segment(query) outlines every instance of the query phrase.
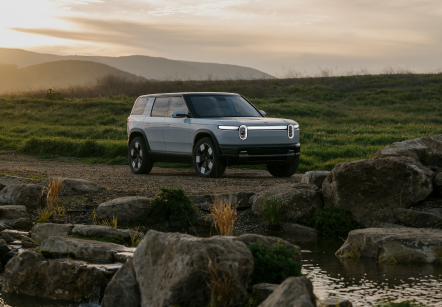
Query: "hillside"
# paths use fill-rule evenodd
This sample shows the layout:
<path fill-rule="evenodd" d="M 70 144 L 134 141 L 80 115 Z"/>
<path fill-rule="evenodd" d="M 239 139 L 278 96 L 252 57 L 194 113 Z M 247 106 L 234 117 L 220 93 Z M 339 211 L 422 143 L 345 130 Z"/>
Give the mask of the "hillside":
<path fill-rule="evenodd" d="M 43 54 L 17 49 L 0 48 L 0 63 L 15 65 L 20 68 L 50 62 L 66 60 L 75 60 L 90 61 L 105 64 L 129 73 L 144 77 L 144 78 L 160 80 L 175 79 L 207 80 L 209 77 L 215 79 L 237 79 L 238 77 L 250 79 L 274 78 L 274 77 L 261 71 L 252 68 L 235 65 L 181 61 L 157 57 L 143 56 L 136 55 L 132 56 L 113 57 L 91 56 L 62 56 L 47 54 Z"/>
<path fill-rule="evenodd" d="M 44 89 L 65 87 L 75 85 L 83 85 L 95 83 L 97 79 L 110 75 L 117 76 L 132 82 L 145 80 L 144 78 L 137 76 L 104 64 L 89 61 L 69 60 L 65 60 L 33 65 L 23 68 L 18 68 L 14 65 L 0 64 L 0 92 L 5 92 L 30 89 Z"/>

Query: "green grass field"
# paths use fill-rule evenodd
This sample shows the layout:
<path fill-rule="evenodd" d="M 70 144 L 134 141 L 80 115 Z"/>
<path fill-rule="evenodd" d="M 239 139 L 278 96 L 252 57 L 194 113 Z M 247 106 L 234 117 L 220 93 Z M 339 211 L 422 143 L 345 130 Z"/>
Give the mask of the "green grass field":
<path fill-rule="evenodd" d="M 326 169 L 331 170 L 337 163 L 369 158 L 380 148 L 393 142 L 442 133 L 442 74 L 414 75 L 410 74 L 398 75 L 389 75 L 269 80 L 193 81 L 179 81 L 151 82 L 136 92 L 131 88 L 131 97 L 127 96 L 123 87 L 118 91 L 123 95 L 115 96 L 115 91 L 109 91 L 113 96 L 106 96 L 91 98 L 75 98 L 75 93 L 66 89 L 68 98 L 58 101 L 35 98 L 36 94 L 24 94 L 20 97 L 0 97 L 0 150 L 17 150 L 22 153 L 46 157 L 76 157 L 87 163 L 127 164 L 127 147 L 126 120 L 131 110 L 136 95 L 159 92 L 198 91 L 221 91 L 241 93 L 251 100 L 258 108 L 266 111 L 268 117 L 290 118 L 299 122 L 301 133 L 301 162 L 298 172 Z"/>

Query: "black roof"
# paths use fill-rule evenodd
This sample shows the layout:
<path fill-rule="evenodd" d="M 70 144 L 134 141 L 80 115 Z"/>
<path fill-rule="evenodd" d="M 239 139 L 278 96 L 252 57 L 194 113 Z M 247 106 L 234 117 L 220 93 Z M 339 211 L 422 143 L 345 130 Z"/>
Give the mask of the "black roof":
<path fill-rule="evenodd" d="M 154 96 L 152 97 L 167 96 L 173 96 L 192 95 L 235 95 L 240 95 L 236 93 L 222 92 L 179 92 L 177 93 L 166 93 L 150 94 L 139 96 L 141 97 Z"/>

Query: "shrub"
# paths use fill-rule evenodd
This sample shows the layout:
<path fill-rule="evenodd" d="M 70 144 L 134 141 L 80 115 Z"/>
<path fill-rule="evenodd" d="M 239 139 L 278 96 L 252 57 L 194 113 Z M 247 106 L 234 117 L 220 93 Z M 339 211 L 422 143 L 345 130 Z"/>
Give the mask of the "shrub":
<path fill-rule="evenodd" d="M 296 262 L 293 257 L 299 254 L 298 250 L 294 248 L 291 249 L 279 242 L 278 242 L 274 244 L 272 249 L 262 244 L 248 244 L 248 247 L 252 254 L 254 259 L 254 270 L 251 277 L 252 284 L 265 283 L 281 284 L 286 278 L 293 276 L 301 276 L 301 269 L 302 265 Z"/>
<path fill-rule="evenodd" d="M 173 221 L 181 220 L 185 220 L 189 222 L 193 222 L 198 215 L 198 211 L 188 195 L 184 191 L 184 190 L 178 187 L 170 189 L 164 187 L 160 187 L 161 192 L 155 196 L 151 203 L 151 211 L 152 215 L 160 219 L 165 220 L 175 220 Z"/>
<path fill-rule="evenodd" d="M 350 211 L 342 209 L 335 208 L 330 206 L 327 206 L 322 209 L 319 209 L 315 211 L 313 218 L 309 220 L 309 224 L 321 231 L 323 237 L 347 237 L 348 233 L 352 230 L 360 228 L 357 224 L 352 221 L 352 217 Z"/>
<path fill-rule="evenodd" d="M 236 206 L 232 205 L 231 201 L 226 201 L 221 198 L 215 200 L 210 209 L 210 212 L 214 219 L 212 226 L 216 229 L 221 236 L 233 236 L 234 224 L 237 218 L 237 213 Z"/>
<path fill-rule="evenodd" d="M 263 197 L 264 203 L 262 207 L 260 208 L 260 212 L 263 216 L 264 221 L 266 225 L 273 226 L 278 225 L 280 221 L 283 212 L 283 208 L 285 204 L 285 199 L 279 199 L 275 196 L 273 196 L 268 199 L 264 196 Z"/>
<path fill-rule="evenodd" d="M 384 303 L 380 304 L 379 304 L 375 307 L 423 307 L 425 306 L 418 303 L 418 302 L 414 300 L 410 301 L 406 301 L 395 303 L 394 301 L 393 303 L 391 299 L 388 299 L 388 301 Z"/>
<path fill-rule="evenodd" d="M 54 90 L 50 89 L 48 89 L 44 97 L 45 99 L 50 100 L 63 100 L 64 98 L 61 92 L 55 92 Z"/>

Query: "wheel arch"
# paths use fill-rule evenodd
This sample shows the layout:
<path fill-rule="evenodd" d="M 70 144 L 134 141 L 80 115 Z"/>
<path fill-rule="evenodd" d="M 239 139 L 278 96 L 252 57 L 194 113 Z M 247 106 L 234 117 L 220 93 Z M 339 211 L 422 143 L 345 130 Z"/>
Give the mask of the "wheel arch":
<path fill-rule="evenodd" d="M 213 133 L 209 130 L 199 130 L 195 133 L 192 146 L 192 153 L 193 155 L 194 148 L 196 143 L 200 140 L 205 137 L 210 137 L 213 141 L 215 145 L 216 148 L 215 149 L 217 152 L 217 154 L 220 154 L 219 145 L 218 141 Z"/>
<path fill-rule="evenodd" d="M 130 133 L 128 141 L 128 147 L 129 147 L 132 140 L 136 137 L 142 137 L 144 140 L 149 151 L 150 151 L 150 148 L 148 140 L 143 130 L 139 129 L 133 129 Z"/>

